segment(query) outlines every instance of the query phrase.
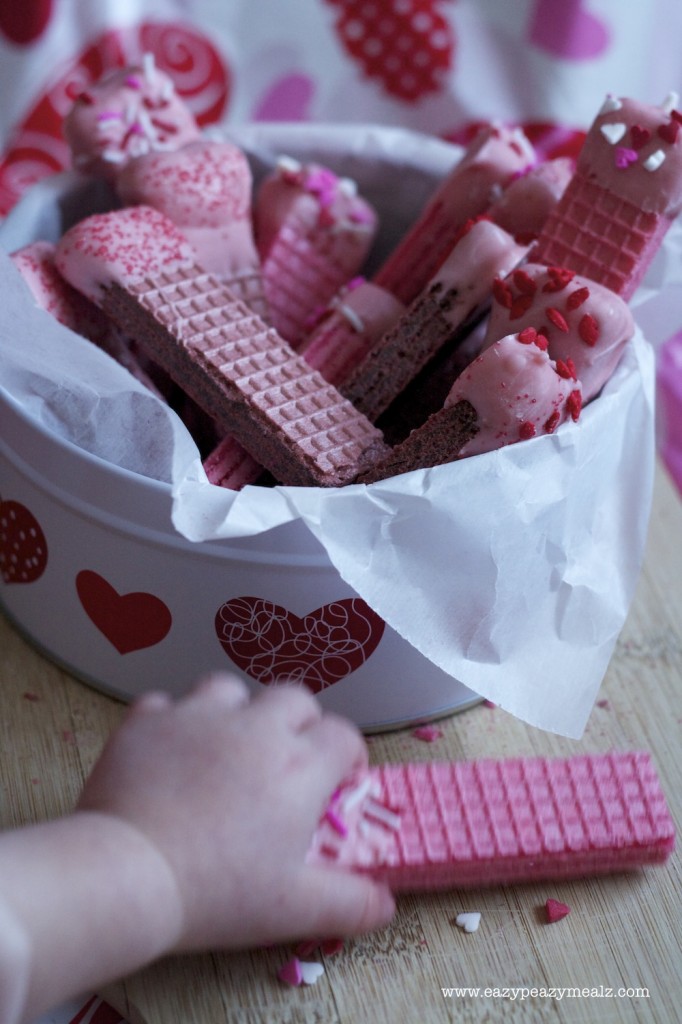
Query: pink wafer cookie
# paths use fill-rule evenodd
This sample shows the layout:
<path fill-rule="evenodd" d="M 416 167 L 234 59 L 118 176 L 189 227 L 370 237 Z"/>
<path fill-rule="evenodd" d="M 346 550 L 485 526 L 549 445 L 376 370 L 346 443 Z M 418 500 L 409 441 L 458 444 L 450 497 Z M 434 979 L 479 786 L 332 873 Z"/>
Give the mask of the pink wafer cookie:
<path fill-rule="evenodd" d="M 128 162 L 116 177 L 116 190 L 124 203 L 151 206 L 163 213 L 178 226 L 195 250 L 198 263 L 226 283 L 236 298 L 240 298 L 266 321 L 270 313 L 264 291 L 259 257 L 255 246 L 251 215 L 252 193 L 252 175 L 247 159 L 238 147 L 228 142 L 200 140 L 168 152 L 151 152 Z"/>
<path fill-rule="evenodd" d="M 626 342 L 632 338 L 635 328 L 632 313 L 624 300 L 611 290 L 564 268 L 551 267 L 529 262 L 513 272 L 503 281 L 497 282 L 492 309 L 484 342 L 484 348 L 513 330 L 519 332 L 532 327 L 547 339 L 549 356 L 580 379 L 584 404 L 595 397 L 612 374 L 621 356 Z"/>
<path fill-rule="evenodd" d="M 325 306 L 345 284 L 360 272 L 375 238 L 378 222 L 374 208 L 358 194 L 356 184 L 351 179 L 339 177 L 328 168 L 315 164 L 304 164 L 282 157 L 273 173 L 265 178 L 256 192 L 254 214 L 256 240 L 262 263 L 265 292 L 270 305 L 273 324 L 285 339 L 297 346 L 307 333 L 316 311 Z"/>
<path fill-rule="evenodd" d="M 153 54 L 147 53 L 141 64 L 115 70 L 82 92 L 65 118 L 64 133 L 71 150 L 73 163 L 78 170 L 112 180 L 129 160 L 151 151 L 175 149 L 200 137 L 200 132 L 192 113 L 176 92 L 172 79 L 155 66 Z"/>
<path fill-rule="evenodd" d="M 391 292 L 408 306 L 418 296 L 449 254 L 466 222 L 488 210 L 500 189 L 509 184 L 515 175 L 534 163 L 536 153 L 521 130 L 492 125 L 481 130 L 463 156 L 439 187 L 417 220 L 374 277 L 375 283 Z"/>
<path fill-rule="evenodd" d="M 569 158 L 563 157 L 552 160 L 544 161 L 517 174 L 490 207 L 489 214 L 492 220 L 514 237 L 519 244 L 528 245 L 537 238 L 551 212 L 557 204 L 573 176 L 574 162 Z"/>
<path fill-rule="evenodd" d="M 668 103 L 661 107 L 651 106 L 626 98 L 607 97 L 588 133 L 579 157 L 575 173 L 560 201 L 549 217 L 531 254 L 532 261 L 567 268 L 607 287 L 627 300 L 637 288 L 671 224 L 682 208 L 682 114 Z"/>
<path fill-rule="evenodd" d="M 68 281 L 97 303 L 125 332 L 134 337 L 223 431 L 231 434 L 284 484 L 338 486 L 353 480 L 361 470 L 386 453 L 382 435 L 316 372 L 215 277 L 196 265 L 191 247 L 172 222 L 150 207 L 139 206 L 90 217 L 71 228 L 62 238 L 57 249 L 57 266 Z"/>
<path fill-rule="evenodd" d="M 560 424 L 570 417 L 575 421 L 579 418 L 582 403 L 580 382 L 549 358 L 544 338 L 530 329 L 522 335 L 508 335 L 487 348 L 463 372 L 454 383 L 441 410 L 434 413 L 385 456 L 361 475 L 361 482 L 371 482 L 401 473 L 449 462 L 459 458 L 487 452 L 540 435 L 554 433 Z"/>
<path fill-rule="evenodd" d="M 320 372 L 329 383 L 339 386 L 363 357 L 404 310 L 404 306 L 391 295 L 370 282 L 359 278 L 354 280 L 336 296 L 329 308 L 322 314 L 321 321 L 298 350 L 309 365 Z M 263 472 L 263 467 L 245 452 L 232 436 L 222 439 L 204 462 L 204 468 L 210 483 L 236 490 L 257 481 Z"/>
<path fill-rule="evenodd" d="M 646 752 L 616 752 L 602 755 L 579 755 L 563 759 L 531 758 L 385 765 L 370 769 L 335 793 L 316 831 L 307 858 L 311 863 L 328 864 L 367 874 L 386 883 L 396 892 L 487 886 L 555 879 L 580 878 L 625 871 L 666 861 L 674 847 L 675 829 L 653 763 Z"/>
<path fill-rule="evenodd" d="M 328 382 L 340 386 L 384 335 L 406 312 L 405 306 L 390 293 L 373 283 L 357 277 L 336 295 L 326 310 L 322 312 L 318 323 L 298 349 L 300 353 L 312 367 L 319 370 Z"/>
<path fill-rule="evenodd" d="M 370 351 L 341 386 L 343 393 L 374 423 L 416 376 L 446 346 L 453 346 L 465 336 L 473 321 L 480 316 L 490 302 L 494 280 L 500 275 L 505 276 L 525 255 L 526 249 L 516 244 L 509 234 L 488 220 L 480 219 L 463 232 L 446 259 L 417 298 L 397 322 Z"/>

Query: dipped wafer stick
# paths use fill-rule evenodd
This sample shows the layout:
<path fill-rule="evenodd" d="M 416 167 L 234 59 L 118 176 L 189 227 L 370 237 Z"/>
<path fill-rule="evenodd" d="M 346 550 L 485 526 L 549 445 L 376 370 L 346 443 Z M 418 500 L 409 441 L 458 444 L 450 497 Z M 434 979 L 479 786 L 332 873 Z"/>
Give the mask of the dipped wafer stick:
<path fill-rule="evenodd" d="M 368 352 L 365 357 L 340 386 L 341 391 L 374 423 L 416 376 L 445 346 L 458 344 L 476 318 L 481 316 L 491 301 L 494 280 L 507 275 L 525 256 L 527 249 L 518 245 L 506 231 L 485 218 L 473 223 L 464 230 L 445 261 L 420 294 L 395 324 Z"/>
<path fill-rule="evenodd" d="M 370 769 L 335 792 L 313 838 L 306 860 L 364 873 L 387 883 L 396 892 L 487 886 L 554 879 L 578 878 L 632 870 L 647 865 L 664 864 L 675 846 L 675 829 L 654 765 L 646 752 L 616 752 L 600 755 L 579 755 L 567 758 L 532 758 L 384 765 Z"/>
<path fill-rule="evenodd" d="M 170 220 L 148 206 L 138 206 L 91 217 L 79 222 L 62 237 L 56 252 L 57 267 L 70 283 L 89 297 L 129 335 L 136 338 L 149 354 L 224 431 L 231 434 L 281 482 L 296 485 L 342 486 L 387 451 L 380 432 L 297 354 L 219 280 L 196 265 L 192 248 Z"/>
<path fill-rule="evenodd" d="M 230 289 L 235 298 L 240 298 L 265 321 L 269 321 L 269 311 L 264 289 L 259 258 L 254 241 L 251 215 L 252 177 L 248 161 L 240 148 L 229 142 L 201 140 L 190 143 L 175 151 L 151 152 L 128 162 L 115 179 L 116 190 L 124 203 L 147 205 L 157 209 L 175 223 L 193 246 L 199 265 L 222 280 Z"/>
<path fill-rule="evenodd" d="M 509 184 L 516 175 L 535 163 L 535 151 L 521 129 L 492 125 L 481 129 L 464 154 L 438 188 L 412 227 L 398 244 L 374 277 L 375 283 L 388 290 L 407 305 L 414 301 L 447 257 L 467 221 L 486 212 L 502 188 Z"/>
<path fill-rule="evenodd" d="M 575 173 L 558 204 L 548 217 L 530 257 L 535 262 L 566 268 L 609 288 L 628 300 L 636 290 L 671 224 L 682 208 L 682 113 L 673 94 L 660 108 L 629 99 L 608 96 L 589 130 L 579 156 Z"/>
<path fill-rule="evenodd" d="M 273 172 L 264 179 L 257 190 L 254 203 L 254 218 L 256 241 L 261 259 L 265 292 L 270 306 L 273 324 L 284 338 L 297 348 L 308 331 L 310 319 L 319 308 L 325 306 L 342 287 L 360 272 L 375 238 L 378 226 L 377 212 L 357 191 L 357 184 L 351 179 L 338 176 L 327 167 L 315 163 L 305 164 L 282 156 Z"/>

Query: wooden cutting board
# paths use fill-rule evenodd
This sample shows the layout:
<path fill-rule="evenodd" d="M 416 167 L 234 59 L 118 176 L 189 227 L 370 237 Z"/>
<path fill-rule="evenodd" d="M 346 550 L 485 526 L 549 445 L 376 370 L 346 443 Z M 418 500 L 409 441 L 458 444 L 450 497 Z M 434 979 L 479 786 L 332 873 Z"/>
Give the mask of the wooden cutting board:
<path fill-rule="evenodd" d="M 326 973 L 314 986 L 292 989 L 277 981 L 276 973 L 292 950 L 279 948 L 228 955 L 217 954 L 165 960 L 107 989 L 105 999 L 133 1024 L 371 1024 L 512 1021 L 577 1024 L 643 1021 L 671 1024 L 680 1020 L 680 980 L 682 976 L 681 871 L 677 853 L 667 866 L 625 876 L 401 898 L 395 921 L 384 931 L 347 943 L 337 956 L 322 958 Z M 370 739 L 373 761 L 573 754 L 618 749 L 648 749 L 655 759 L 674 817 L 682 822 L 682 758 L 679 754 L 682 710 L 682 503 L 664 472 L 659 469 L 646 560 L 633 607 L 582 741 L 571 741 L 531 729 L 497 709 L 481 705 L 441 722 L 443 737 L 433 744 L 422 743 L 405 730 Z M 4 788 L 0 822 L 6 827 L 60 813 L 70 807 L 106 736 L 122 715 L 122 705 L 71 678 L 41 657 L 0 616 L 0 729 Z M 569 904 L 572 913 L 557 924 L 546 925 L 543 908 L 548 896 Z M 482 914 L 479 930 L 468 935 L 455 926 L 455 916 L 466 910 Z M 442 993 L 454 988 L 480 988 L 480 994 Z M 522 998 L 519 987 L 542 990 Z"/>

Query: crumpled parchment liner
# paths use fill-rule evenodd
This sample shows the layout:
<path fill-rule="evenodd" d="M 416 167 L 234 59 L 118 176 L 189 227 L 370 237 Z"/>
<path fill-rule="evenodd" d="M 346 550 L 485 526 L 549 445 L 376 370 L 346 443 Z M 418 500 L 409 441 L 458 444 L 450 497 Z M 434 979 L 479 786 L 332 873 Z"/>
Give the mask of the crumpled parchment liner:
<path fill-rule="evenodd" d="M 602 395 L 585 409 L 578 425 L 564 424 L 557 433 L 453 464 L 415 472 L 371 485 L 340 488 L 248 487 L 236 494 L 207 483 L 194 443 L 179 419 L 108 357 L 34 307 L 12 264 L 0 253 L 0 288 L 5 297 L 0 315 L 0 382 L 37 420 L 91 452 L 141 474 L 170 482 L 173 493 L 172 525 L 190 541 L 251 536 L 296 519 L 316 537 L 342 578 L 415 648 L 462 683 L 531 725 L 572 737 L 581 736 L 632 598 L 642 560 L 650 506 L 654 461 L 654 351 L 638 331 Z M 416 210 L 428 193 L 424 184 L 453 163 L 453 148 L 431 139 L 422 159 L 423 137 L 399 130 L 368 129 L 365 141 L 372 158 L 363 174 L 362 130 L 259 125 L 250 139 L 256 150 L 314 155 L 359 180 L 360 188 L 379 196 L 388 171 L 399 156 L 401 201 L 409 194 L 410 167 L 414 176 Z M 37 237 L 45 237 L 58 221 L 53 204 L 73 178 L 66 176 L 63 183 L 51 181 L 45 197 L 31 195 L 30 207 L 18 206 L 0 230 L 0 245 L 8 250 Z"/>

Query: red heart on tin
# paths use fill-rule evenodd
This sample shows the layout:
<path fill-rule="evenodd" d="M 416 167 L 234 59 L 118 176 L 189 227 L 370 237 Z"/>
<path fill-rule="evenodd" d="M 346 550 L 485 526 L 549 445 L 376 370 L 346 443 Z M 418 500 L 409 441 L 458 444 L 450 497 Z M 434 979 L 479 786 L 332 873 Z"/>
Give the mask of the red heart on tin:
<path fill-rule="evenodd" d="M 88 617 L 120 654 L 125 654 L 155 645 L 165 638 L 172 624 L 171 614 L 164 602 L 153 594 L 142 592 L 119 594 L 109 582 L 96 572 L 84 569 L 77 574 L 76 585 L 79 598 Z"/>
<path fill-rule="evenodd" d="M 233 662 L 253 679 L 266 685 L 293 680 L 305 684 L 314 694 L 334 684 L 360 667 L 376 649 L 385 628 L 385 622 L 360 598 L 348 598 L 329 603 L 301 617 L 281 606 L 259 597 L 241 596 L 225 602 L 218 610 L 215 620 L 216 633 L 221 646 Z"/>

